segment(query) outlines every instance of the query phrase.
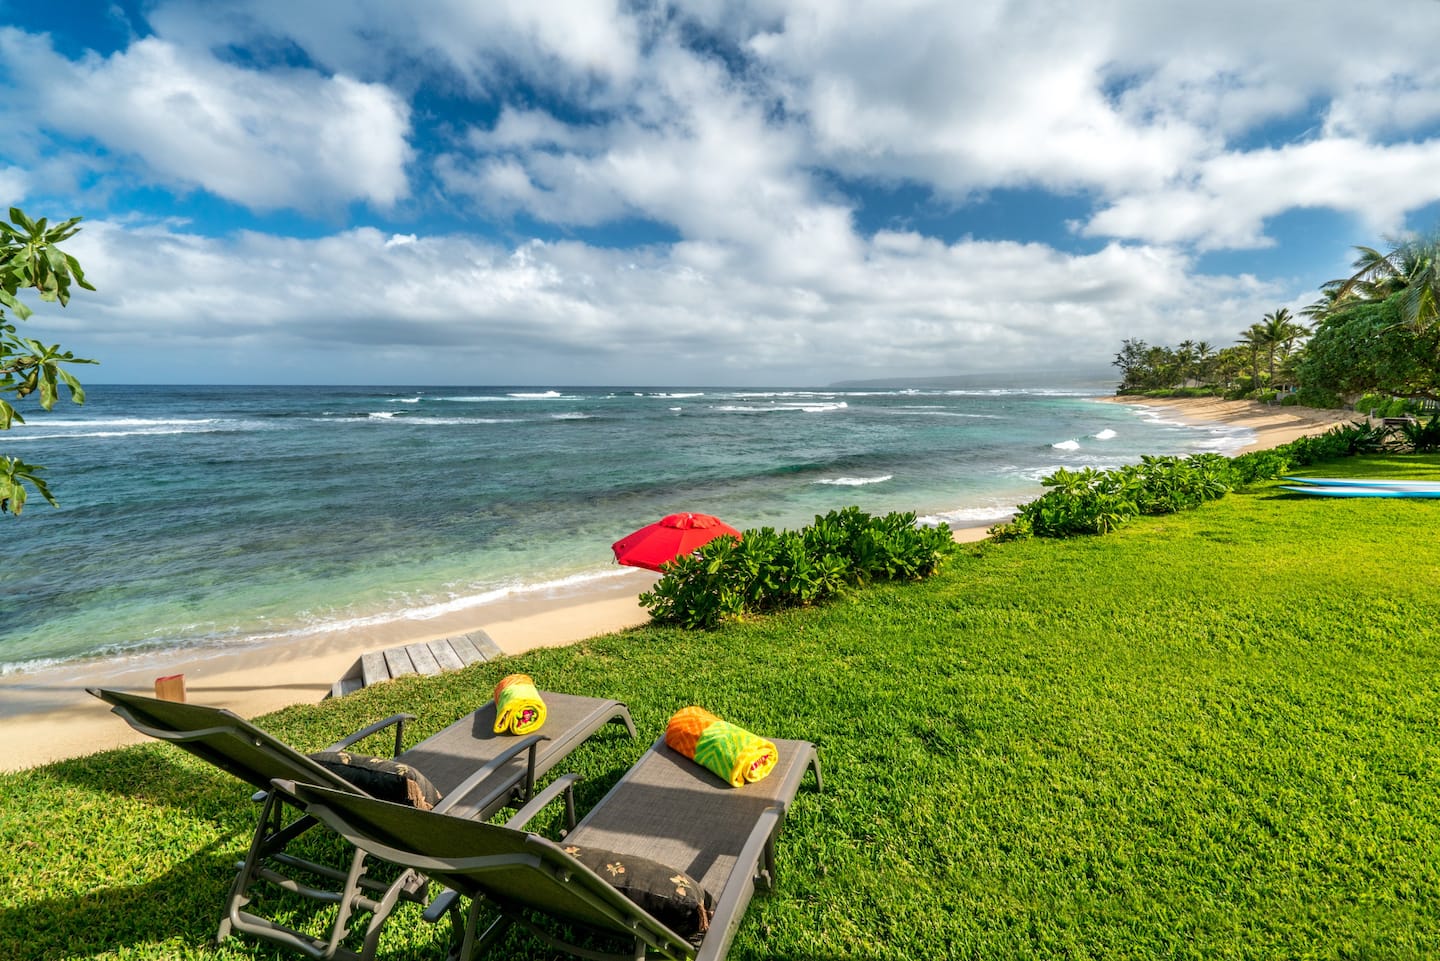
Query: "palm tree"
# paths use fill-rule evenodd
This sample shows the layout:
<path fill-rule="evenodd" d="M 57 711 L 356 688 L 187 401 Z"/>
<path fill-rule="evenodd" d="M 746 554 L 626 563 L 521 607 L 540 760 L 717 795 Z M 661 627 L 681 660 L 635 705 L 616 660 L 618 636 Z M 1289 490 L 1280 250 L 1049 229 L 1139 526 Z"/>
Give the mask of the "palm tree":
<path fill-rule="evenodd" d="M 1266 336 L 1262 324 L 1256 323 L 1242 333 L 1237 343 L 1248 348 L 1252 370 L 1252 382 L 1251 389 L 1257 389 L 1259 385 L 1260 372 L 1259 363 L 1259 353 L 1267 344 Z"/>
<path fill-rule="evenodd" d="M 1382 300 L 1402 291 L 1401 316 L 1405 322 L 1421 330 L 1440 323 L 1440 231 L 1427 237 L 1392 241 L 1392 249 L 1383 254 L 1373 248 L 1356 246 L 1359 255 L 1352 265 L 1355 273 L 1341 281 L 1330 281 L 1321 290 L 1335 289 L 1331 307 L 1347 299 Z"/>
<path fill-rule="evenodd" d="M 1308 330 L 1295 322 L 1288 308 L 1282 307 L 1275 311 L 1265 315 L 1261 324 L 1255 326 L 1259 328 L 1263 349 L 1267 350 L 1270 382 L 1274 382 L 1277 353 L 1282 358 L 1289 354 L 1296 340 L 1308 334 Z"/>
<path fill-rule="evenodd" d="M 1213 365 L 1214 349 L 1207 341 L 1201 340 L 1194 345 L 1197 368 L 1197 374 L 1202 383 L 1210 380 Z"/>
<path fill-rule="evenodd" d="M 1176 359 L 1182 387 L 1188 386 L 1195 370 L 1195 345 L 1192 340 L 1186 339 L 1179 344 L 1176 351 Z"/>

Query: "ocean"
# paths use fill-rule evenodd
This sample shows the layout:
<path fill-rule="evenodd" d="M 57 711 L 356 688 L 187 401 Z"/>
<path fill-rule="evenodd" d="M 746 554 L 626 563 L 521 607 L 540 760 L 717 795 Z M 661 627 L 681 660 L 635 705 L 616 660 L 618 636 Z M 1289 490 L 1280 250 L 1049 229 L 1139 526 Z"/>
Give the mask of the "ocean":
<path fill-rule="evenodd" d="M 1113 467 L 1157 453 L 1232 452 L 1251 438 L 1243 429 L 1181 425 L 1148 408 L 1096 402 L 1102 391 L 1033 388 L 857 390 L 577 387 L 279 387 L 98 385 L 83 407 L 62 400 L 50 413 L 24 408 L 28 423 L 0 435 L 4 452 L 43 465 L 61 510 L 32 495 L 21 518 L 2 518 L 6 555 L 0 575 L 0 675 L 96 657 L 224 647 L 477 607 L 498 599 L 595 583 L 626 573 L 615 565 L 608 545 L 638 527 L 678 510 L 716 514 L 736 528 L 803 526 L 817 514 L 854 504 L 871 513 L 915 510 L 925 523 L 969 527 L 992 524 L 1041 491 L 1039 479 L 1059 467 Z"/>

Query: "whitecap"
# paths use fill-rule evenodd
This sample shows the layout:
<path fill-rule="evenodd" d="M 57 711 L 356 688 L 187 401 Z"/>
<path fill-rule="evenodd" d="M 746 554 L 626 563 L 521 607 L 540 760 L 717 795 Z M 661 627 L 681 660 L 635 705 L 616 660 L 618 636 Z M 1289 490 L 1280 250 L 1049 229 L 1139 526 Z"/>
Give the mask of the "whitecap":
<path fill-rule="evenodd" d="M 1107 428 L 1091 436 L 1096 439 L 1101 440 L 1107 440 L 1115 438 L 1117 436 L 1117 432 L 1112 429 Z"/>
<path fill-rule="evenodd" d="M 1081 447 L 1077 440 L 1067 440 L 1050 445 L 1052 448 L 1060 450 L 1077 450 Z"/>
<path fill-rule="evenodd" d="M 550 414 L 551 419 L 558 420 L 575 420 L 592 419 L 592 415 L 581 412 L 567 412 L 563 413 Z"/>
<path fill-rule="evenodd" d="M 506 393 L 508 397 L 519 399 L 549 399 L 560 398 L 562 395 L 557 391 L 551 390 L 540 392 L 518 392 Z"/>
<path fill-rule="evenodd" d="M 853 487 L 882 483 L 893 479 L 893 474 L 887 474 L 873 477 L 845 477 L 821 479 L 814 483 L 825 485 Z"/>
<path fill-rule="evenodd" d="M 382 411 L 380 412 L 368 412 L 367 417 L 371 419 L 377 419 L 388 420 L 396 417 L 399 412 L 391 411 Z"/>
<path fill-rule="evenodd" d="M 953 528 L 973 527 L 1006 520 L 1015 514 L 1015 506 L 995 504 L 991 505 L 962 508 L 921 516 L 917 522 L 920 526 L 934 527 L 943 522 Z"/>

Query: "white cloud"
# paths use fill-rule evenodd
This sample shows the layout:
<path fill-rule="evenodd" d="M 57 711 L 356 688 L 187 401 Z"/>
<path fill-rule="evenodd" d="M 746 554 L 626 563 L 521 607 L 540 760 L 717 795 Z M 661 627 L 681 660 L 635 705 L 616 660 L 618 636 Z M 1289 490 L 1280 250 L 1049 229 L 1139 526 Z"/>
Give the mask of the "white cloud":
<path fill-rule="evenodd" d="M 506 67 L 513 67 L 544 88 L 594 93 L 594 83 L 624 82 L 639 58 L 639 26 L 620 0 L 484 0 L 423 0 L 402 4 L 386 0 L 350 0 L 344 3 L 296 3 L 292 0 L 163 0 L 147 16 L 158 34 L 198 48 L 218 48 L 234 43 L 294 42 L 325 69 L 363 77 L 392 79 L 447 71 L 473 92 L 491 93 Z"/>
<path fill-rule="evenodd" d="M 1150 193 L 1132 193 L 1097 213 L 1083 229 L 1091 236 L 1135 238 L 1154 243 L 1195 242 L 1203 248 L 1258 247 L 1268 243 L 1262 232 L 1265 219 L 1295 208 L 1324 208 L 1352 213 L 1379 235 L 1397 232 L 1407 211 L 1440 200 L 1440 140 L 1417 144 L 1375 145 L 1356 140 L 1331 138 L 1282 148 L 1224 154 L 1202 164 L 1195 180 Z"/>
<path fill-rule="evenodd" d="M 21 87 L 11 92 L 10 113 L 27 108 L 29 126 L 95 142 L 114 152 L 140 159 L 143 179 L 186 190 L 198 187 L 259 210 L 290 207 L 319 213 L 361 199 L 384 209 L 407 195 L 408 108 L 385 88 L 341 76 L 323 77 L 311 71 L 258 72 L 233 66 L 151 37 L 107 58 L 91 55 L 74 62 L 56 53 L 47 41 L 9 28 L 0 30 L 0 59 Z"/>
<path fill-rule="evenodd" d="M 28 194 L 30 179 L 28 172 L 20 167 L 11 165 L 0 167 L 0 197 L 6 198 L 7 205 L 19 205 L 23 203 Z"/>
<path fill-rule="evenodd" d="M 309 359 L 327 380 L 401 379 L 432 382 L 541 381 L 656 383 L 671 380 L 740 383 L 811 383 L 848 377 L 1107 364 L 1122 337 L 1137 336 L 1162 342 L 1185 336 L 1223 342 L 1275 303 L 1278 292 L 1249 278 L 1196 280 L 1186 258 L 1169 249 L 1112 245 L 1090 256 L 1072 256 L 1035 244 L 963 242 L 949 245 L 911 233 L 884 233 L 806 285 L 773 276 L 751 251 L 731 244 L 621 251 L 570 243 L 529 242 L 509 249 L 463 235 L 424 236 L 400 245 L 366 227 L 314 240 L 278 239 L 248 232 L 219 241 L 160 227 L 93 223 L 71 245 L 98 289 L 43 319 L 73 348 L 105 360 L 182 350 L 220 367 L 244 358 L 257 380 L 274 379 L 273 358 Z"/>

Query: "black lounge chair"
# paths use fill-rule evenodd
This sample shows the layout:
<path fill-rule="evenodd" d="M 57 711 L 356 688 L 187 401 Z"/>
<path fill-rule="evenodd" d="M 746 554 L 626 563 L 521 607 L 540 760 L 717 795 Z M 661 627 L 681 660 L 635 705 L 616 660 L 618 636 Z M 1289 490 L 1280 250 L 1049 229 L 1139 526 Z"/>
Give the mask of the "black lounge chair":
<path fill-rule="evenodd" d="M 573 955 L 602 961 L 651 958 L 716 960 L 724 958 L 755 889 L 773 886 L 775 843 L 788 808 L 808 768 L 814 768 L 816 790 L 820 790 L 820 765 L 811 743 L 775 739 L 781 760 L 766 779 L 736 789 L 664 744 L 660 739 L 559 844 L 521 829 L 537 811 L 564 792 L 573 825 L 572 774 L 557 779 L 501 827 L 361 797 L 327 787 L 292 783 L 279 786 L 335 831 L 374 856 L 419 871 L 452 889 L 438 897 L 425 914 L 432 921 L 449 912 L 456 931 L 449 958 L 470 961 L 483 957 L 517 923 L 550 946 Z M 660 876 L 683 871 L 713 898 L 708 931 L 680 933 L 621 892 L 605 877 L 632 857 L 658 863 Z M 587 929 L 591 937 L 583 945 L 557 935 L 557 925 Z M 578 858 L 594 862 L 598 852 L 604 861 L 598 874 Z M 462 918 L 457 894 L 471 899 Z M 497 913 L 482 934 L 478 927 Z"/>
<path fill-rule="evenodd" d="M 228 710 L 156 699 L 120 691 L 92 688 L 88 692 L 113 705 L 112 711 L 140 732 L 167 741 L 260 789 L 253 800 L 263 802 L 256 830 L 244 861 L 238 864 L 217 937 L 222 941 L 234 930 L 278 943 L 318 959 L 372 959 L 380 929 L 399 901 L 424 902 L 428 886 L 425 877 L 409 870 L 388 884 L 364 876 L 364 852 L 354 851 L 348 871 L 289 853 L 286 848 L 318 822 L 297 810 L 294 800 L 271 788 L 276 779 L 300 780 L 366 798 L 375 787 L 367 780 L 364 789 L 337 771 L 300 752 Z M 523 737 L 494 734 L 495 707 L 493 701 L 402 752 L 404 724 L 414 715 L 396 715 L 369 726 L 327 747 L 325 752 L 341 752 L 357 742 L 393 726 L 395 734 L 393 761 L 422 773 L 441 795 L 434 808 L 453 818 L 487 819 L 506 806 L 523 804 L 531 798 L 536 780 L 607 723 L 622 723 L 633 738 L 635 729 L 626 706 L 618 701 L 543 692 L 548 717 L 539 732 Z M 326 937 L 320 938 L 279 924 L 248 911 L 251 888 L 261 880 L 311 900 L 337 905 L 338 914 Z M 357 911 L 371 912 L 362 947 L 358 952 L 342 945 Z M 316 883 L 342 886 L 339 891 L 316 887 Z M 293 870 L 308 876 L 302 881 L 288 875 Z"/>

